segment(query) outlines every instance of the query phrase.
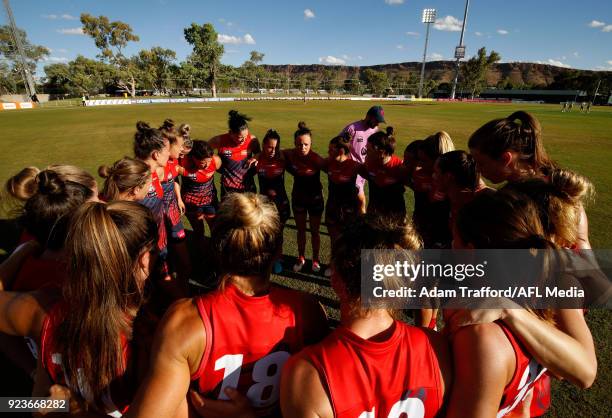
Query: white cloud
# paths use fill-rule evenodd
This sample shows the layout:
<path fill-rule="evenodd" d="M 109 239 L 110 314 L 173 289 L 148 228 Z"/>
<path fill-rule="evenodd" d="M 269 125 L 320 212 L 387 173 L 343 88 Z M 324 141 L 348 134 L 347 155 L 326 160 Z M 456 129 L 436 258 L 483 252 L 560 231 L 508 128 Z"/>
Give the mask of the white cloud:
<path fill-rule="evenodd" d="M 594 20 L 587 25 L 592 28 L 597 28 L 605 26 L 605 23 L 600 21 Z"/>
<path fill-rule="evenodd" d="M 552 65 L 565 68 L 570 68 L 570 66 L 558 60 L 548 59 L 546 63 Z"/>
<path fill-rule="evenodd" d="M 78 28 L 68 28 L 58 29 L 57 32 L 66 35 L 84 35 L 83 29 L 80 27 L 76 27 Z"/>
<path fill-rule="evenodd" d="M 436 19 L 434 26 L 435 29 L 443 31 L 461 31 L 462 21 L 461 21 L 454 17 L 449 15 L 439 19 Z"/>
<path fill-rule="evenodd" d="M 579 53 L 576 51 L 575 53 L 574 51 L 572 55 L 577 58 L 579 57 Z"/>
<path fill-rule="evenodd" d="M 68 62 L 69 60 L 68 58 L 64 57 L 49 56 L 43 58 L 43 61 L 50 62 L 61 63 Z"/>
<path fill-rule="evenodd" d="M 612 60 L 607 60 L 609 61 L 606 61 L 608 65 L 612 66 Z"/>
<path fill-rule="evenodd" d="M 331 65 L 345 65 L 346 61 L 340 58 L 329 55 L 324 57 L 319 57 L 319 63 L 321 63 Z"/>
<path fill-rule="evenodd" d="M 348 55 L 344 54 L 340 57 L 345 60 L 349 60 L 350 58 Z"/>
<path fill-rule="evenodd" d="M 244 35 L 243 40 L 244 38 L 244 43 L 249 45 L 253 45 L 256 43 L 254 38 L 249 34 L 248 33 Z"/>
<path fill-rule="evenodd" d="M 359 60 L 363 60 L 363 57 L 359 55 L 358 57 L 357 55 L 357 59 Z"/>
<path fill-rule="evenodd" d="M 602 32 L 612 32 L 612 25 L 605 25 L 607 26 L 603 27 Z"/>
<path fill-rule="evenodd" d="M 385 3 L 389 5 L 399 5 L 404 3 L 404 0 L 385 0 Z"/>
<path fill-rule="evenodd" d="M 509 32 L 506 30 L 502 29 L 498 29 L 497 32 L 498 34 L 503 35 L 507 35 Z"/>
<path fill-rule="evenodd" d="M 437 53 L 433 53 L 427 57 L 429 58 L 427 59 L 436 60 L 443 60 L 444 58 L 442 54 Z"/>
<path fill-rule="evenodd" d="M 303 12 L 305 20 L 306 19 L 311 19 L 315 18 L 315 16 L 314 12 L 310 9 L 305 9 Z"/>
<path fill-rule="evenodd" d="M 223 44 L 231 44 L 235 45 L 244 44 L 253 45 L 256 43 L 254 38 L 248 33 L 243 36 L 244 37 L 222 34 L 218 34 L 218 41 Z"/>
<path fill-rule="evenodd" d="M 47 14 L 41 16 L 45 19 L 52 20 L 62 19 L 60 20 L 78 20 L 78 18 L 69 14 L 63 14 L 59 15 L 55 14 Z"/>
<path fill-rule="evenodd" d="M 404 46 L 400 44 L 396 45 L 396 48 L 402 50 L 400 49 L 404 49 Z"/>
<path fill-rule="evenodd" d="M 421 35 L 417 32 L 406 32 L 406 35 L 414 37 L 418 37 Z"/>
<path fill-rule="evenodd" d="M 481 37 L 479 36 L 483 36 L 483 33 L 476 31 L 478 32 L 474 32 L 475 35 Z"/>

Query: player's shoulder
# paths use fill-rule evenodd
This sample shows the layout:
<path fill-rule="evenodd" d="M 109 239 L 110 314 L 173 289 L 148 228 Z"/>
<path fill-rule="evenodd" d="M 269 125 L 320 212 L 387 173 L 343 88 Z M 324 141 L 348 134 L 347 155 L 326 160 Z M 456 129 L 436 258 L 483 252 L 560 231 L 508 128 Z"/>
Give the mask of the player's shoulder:
<path fill-rule="evenodd" d="M 160 324 L 160 329 L 162 333 L 166 333 L 169 335 L 183 335 L 196 328 L 201 325 L 201 321 L 197 306 L 197 298 L 185 298 L 174 302 L 167 310 Z"/>
<path fill-rule="evenodd" d="M 509 359 L 514 357 L 514 350 L 510 341 L 501 326 L 496 323 L 487 323 L 463 327 L 454 333 L 452 340 L 453 352 L 462 356 L 469 356 L 478 361 L 483 362 L 493 368 L 503 365 Z"/>

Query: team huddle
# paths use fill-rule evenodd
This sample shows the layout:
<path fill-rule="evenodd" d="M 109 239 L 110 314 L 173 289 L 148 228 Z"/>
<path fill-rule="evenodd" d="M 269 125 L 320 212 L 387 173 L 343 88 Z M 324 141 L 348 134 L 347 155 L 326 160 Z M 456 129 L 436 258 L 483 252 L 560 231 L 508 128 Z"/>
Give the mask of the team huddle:
<path fill-rule="evenodd" d="M 520 111 L 485 124 L 470 135 L 468 151 L 456 150 L 450 135 L 443 131 L 410 143 L 399 157 L 393 128 L 378 129 L 386 121 L 382 107 L 372 106 L 363 119 L 348 125 L 330 140 L 326 157 L 312 150 L 313 132 L 303 121 L 299 123 L 291 146 L 282 147 L 279 133 L 270 128 L 260 141 L 249 130 L 249 116 L 230 110 L 227 132 L 207 140 L 192 139 L 190 126 L 167 119 L 159 129 L 139 121 L 134 136 L 134 155 L 98 169 L 105 183 L 100 191 L 92 174 L 73 166 L 27 167 L 6 182 L 6 193 L 19 202 L 20 244 L 0 267 L 0 337 L 3 355 L 33 379 L 33 395 L 70 399 L 70 413 L 78 416 L 173 417 L 240 417 L 263 416 L 306 417 L 535 417 L 545 414 L 550 405 L 550 378 L 565 379 L 582 389 L 593 385 L 597 370 L 595 347 L 582 309 L 415 310 L 413 327 L 394 310 L 365 308 L 361 303 L 361 251 L 367 249 L 590 249 L 585 205 L 594 192 L 588 179 L 551 162 L 544 148 L 540 123 L 532 115 Z M 328 277 L 340 303 L 340 325 L 332 330 L 324 309 L 313 295 L 271 283 L 271 274 L 284 272 L 283 229 L 292 214 L 296 225 L 298 256 L 290 271 L 309 271 Z M 208 259 L 216 281 L 205 293 L 190 285 L 196 262 L 188 248 L 182 215 L 190 221 L 197 255 Z M 321 267 L 319 230 L 323 220 L 330 234 L 332 252 L 329 267 Z M 407 213 L 404 194 L 408 188 L 414 193 L 414 212 Z M 325 201 L 320 175 L 328 175 L 328 193 Z M 285 172 L 294 178 L 290 195 L 285 188 Z M 312 261 L 305 259 L 309 231 Z M 215 172 L 220 172 L 220 195 L 215 186 Z M 484 179 L 504 186 L 497 189 L 486 186 Z"/>

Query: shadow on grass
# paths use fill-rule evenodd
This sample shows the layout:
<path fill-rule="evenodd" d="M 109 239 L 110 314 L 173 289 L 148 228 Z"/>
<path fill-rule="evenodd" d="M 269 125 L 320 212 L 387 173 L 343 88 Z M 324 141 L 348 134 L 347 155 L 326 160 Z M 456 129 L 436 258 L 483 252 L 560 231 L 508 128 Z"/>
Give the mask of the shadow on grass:
<path fill-rule="evenodd" d="M 328 236 L 329 234 L 326 228 L 323 228 L 324 226 L 323 222 L 321 225 L 320 231 L 320 235 L 324 236 Z M 297 231 L 297 227 L 295 225 L 291 224 L 285 224 L 284 229 L 289 229 Z M 308 223 L 307 226 L 306 232 L 311 232 L 309 225 Z"/>

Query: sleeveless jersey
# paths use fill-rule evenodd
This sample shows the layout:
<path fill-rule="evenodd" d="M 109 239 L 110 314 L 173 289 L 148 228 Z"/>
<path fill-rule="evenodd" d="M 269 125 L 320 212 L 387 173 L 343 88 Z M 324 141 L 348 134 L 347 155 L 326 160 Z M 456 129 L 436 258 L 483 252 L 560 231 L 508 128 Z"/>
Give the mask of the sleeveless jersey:
<path fill-rule="evenodd" d="M 195 301 L 206 331 L 206 347 L 198 371 L 192 376 L 192 380 L 196 380 L 199 392 L 207 397 L 227 399 L 224 390 L 227 386 L 236 388 L 247 397 L 261 415 L 270 415 L 278 410 L 280 374 L 284 364 L 290 356 L 303 348 L 305 344 L 313 342 L 313 335 L 317 335 L 327 326 L 306 312 L 316 303 L 311 296 L 294 290 L 272 286 L 268 295 L 257 297 L 251 297 L 242 293 L 233 285 L 229 284 L 224 289 L 200 296 Z"/>
<path fill-rule="evenodd" d="M 517 407 L 523 400 L 529 391 L 534 385 L 546 373 L 546 368 L 537 363 L 537 361 L 530 356 L 528 352 L 505 325 L 500 322 L 495 322 L 501 327 L 509 341 L 515 353 L 516 362 L 516 366 L 514 374 L 510 381 L 505 387 L 499 409 L 497 414 L 497 418 L 505 416 Z"/>
<path fill-rule="evenodd" d="M 365 167 L 367 171 L 369 187 L 369 200 L 368 212 L 376 212 L 404 218 L 406 211 L 404 197 L 404 180 L 402 177 L 402 170 L 403 165 L 401 159 L 394 155 L 390 159 L 385 165 L 374 163 L 366 163 Z"/>
<path fill-rule="evenodd" d="M 164 193 L 164 212 L 169 224 L 172 238 L 176 238 L 181 239 L 185 237 L 185 233 L 181 218 L 181 214 L 174 185 L 178 176 L 178 159 L 169 159 L 164 171 L 164 178 L 161 183 Z"/>
<path fill-rule="evenodd" d="M 80 383 L 71 382 L 67 379 L 62 362 L 62 353 L 58 352 L 55 340 L 58 330 L 66 315 L 70 315 L 68 306 L 64 301 L 55 305 L 44 320 L 41 336 L 40 354 L 42 364 L 54 383 L 67 386 L 82 396 L 88 403 L 96 405 L 98 410 L 114 417 L 120 417 L 126 412 L 138 386 L 125 370 L 120 371 L 102 396 L 98 399 L 93 399 L 91 393 Z M 130 349 L 127 339 L 122 337 L 123 363 L 127 365 L 130 354 Z"/>
<path fill-rule="evenodd" d="M 530 413 L 531 417 L 539 417 L 543 415 L 547 412 L 550 407 L 551 401 L 551 380 L 549 375 L 545 374 L 543 377 L 536 381 L 533 387 L 533 397 L 531 403 L 530 409 Z"/>
<path fill-rule="evenodd" d="M 357 179 L 357 174 L 359 163 L 350 159 L 341 162 L 334 160 L 329 160 L 328 171 L 328 202 L 332 201 L 336 204 L 343 205 L 352 205 L 357 206 L 357 188 L 354 186 Z"/>
<path fill-rule="evenodd" d="M 178 209 L 174 187 L 175 181 L 178 176 L 178 172 L 177 169 L 178 165 L 178 161 L 174 159 L 169 159 L 165 168 L 164 169 L 164 178 L 160 181 L 164 192 L 164 198 L 165 210 L 168 211 L 169 206 L 176 204 Z"/>
<path fill-rule="evenodd" d="M 320 180 L 320 171 L 323 160 L 315 151 L 310 151 L 306 156 L 297 158 L 291 152 L 286 169 L 288 172 L 294 176 L 294 185 L 292 191 L 292 199 L 300 198 L 311 199 L 315 196 L 322 194 L 322 186 Z"/>
<path fill-rule="evenodd" d="M 285 186 L 284 179 L 285 166 L 286 162 L 284 159 L 273 159 L 265 158 L 263 155 L 259 157 L 257 169 L 259 185 L 259 193 L 266 196 L 275 203 L 282 223 L 286 222 L 290 215 L 290 208 Z"/>
<path fill-rule="evenodd" d="M 439 364 L 427 335 L 422 329 L 395 320 L 393 334 L 385 342 L 374 342 L 363 339 L 341 326 L 319 344 L 306 348 L 299 356 L 310 362 L 317 370 L 327 389 L 333 411 L 336 418 L 408 417 L 413 418 L 434 417 L 441 410 L 443 399 L 443 390 Z"/>
<path fill-rule="evenodd" d="M 214 204 L 217 200 L 217 191 L 214 182 L 214 174 L 217 168 L 216 163 L 213 157 L 210 163 L 205 169 L 200 169 L 196 167 L 192 159 L 188 158 L 185 162 L 182 180 L 181 194 L 185 205 L 192 205 L 198 207 Z"/>
<path fill-rule="evenodd" d="M 258 160 L 257 171 L 260 189 L 260 193 L 267 196 L 286 195 L 284 183 L 285 160 L 276 158 L 270 159 L 263 156 L 260 156 Z"/>
<path fill-rule="evenodd" d="M 145 207 L 149 208 L 158 227 L 158 247 L 162 256 L 164 255 L 167 247 L 167 234 L 164 219 L 164 191 L 157 173 L 153 170 L 152 177 L 152 182 L 147 194 L 143 200 L 139 202 Z"/>
<path fill-rule="evenodd" d="M 222 188 L 230 191 L 247 192 L 251 192 L 255 191 L 255 186 L 253 176 L 254 172 L 248 168 L 247 161 L 251 156 L 249 153 L 249 147 L 252 140 L 250 132 L 242 144 L 236 145 L 229 134 L 225 134 L 221 136 L 218 152 L 222 162 L 221 173 L 221 180 Z"/>

